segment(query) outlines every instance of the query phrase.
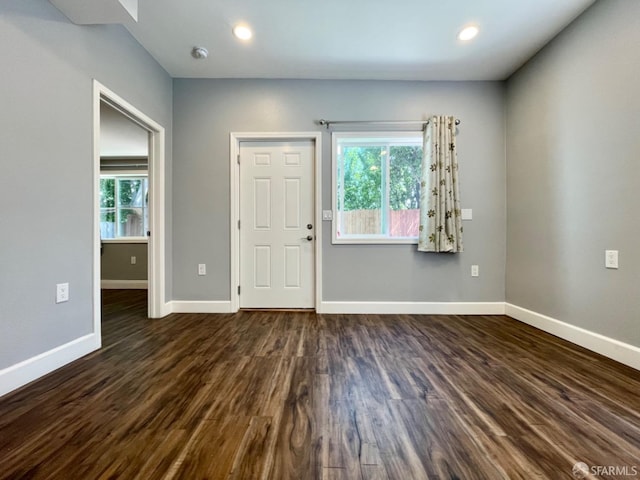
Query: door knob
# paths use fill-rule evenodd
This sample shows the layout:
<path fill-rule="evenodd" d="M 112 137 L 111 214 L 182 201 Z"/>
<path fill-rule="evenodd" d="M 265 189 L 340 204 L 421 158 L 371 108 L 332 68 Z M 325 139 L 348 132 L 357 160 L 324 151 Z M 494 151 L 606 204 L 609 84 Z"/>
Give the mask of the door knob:
<path fill-rule="evenodd" d="M 313 240 L 313 236 L 309 235 L 306 237 L 302 237 L 303 240 L 311 241 Z"/>

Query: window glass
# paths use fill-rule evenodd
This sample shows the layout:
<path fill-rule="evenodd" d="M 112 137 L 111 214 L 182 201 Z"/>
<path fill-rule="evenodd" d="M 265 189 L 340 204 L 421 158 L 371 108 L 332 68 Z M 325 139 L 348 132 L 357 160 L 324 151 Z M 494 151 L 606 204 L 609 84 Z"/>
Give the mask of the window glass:
<path fill-rule="evenodd" d="M 422 156 L 422 139 L 420 133 L 393 132 L 389 133 L 334 133 L 333 143 L 334 177 L 334 243 L 415 243 L 418 236 L 419 216 L 420 180 Z"/>
<path fill-rule="evenodd" d="M 107 176 L 103 175 L 100 180 L 100 226 L 102 239 L 139 238 L 144 238 L 148 227 L 148 180 L 146 176 L 116 175 Z"/>

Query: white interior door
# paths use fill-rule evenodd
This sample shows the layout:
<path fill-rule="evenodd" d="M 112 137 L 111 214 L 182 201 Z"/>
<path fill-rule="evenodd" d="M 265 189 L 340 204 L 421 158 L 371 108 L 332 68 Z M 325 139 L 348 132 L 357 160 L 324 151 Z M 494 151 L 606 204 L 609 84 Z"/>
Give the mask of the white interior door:
<path fill-rule="evenodd" d="M 240 142 L 240 308 L 314 308 L 314 244 L 315 240 L 314 211 L 314 145 L 312 141 L 266 141 L 262 142 Z"/>

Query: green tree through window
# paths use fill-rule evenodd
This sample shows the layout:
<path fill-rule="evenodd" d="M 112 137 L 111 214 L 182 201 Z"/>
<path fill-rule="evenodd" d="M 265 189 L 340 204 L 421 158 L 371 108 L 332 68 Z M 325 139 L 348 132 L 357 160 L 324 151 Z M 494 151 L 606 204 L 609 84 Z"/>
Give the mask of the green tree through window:
<path fill-rule="evenodd" d="M 337 147 L 334 153 L 336 157 L 336 224 L 334 239 L 377 241 L 375 239 L 416 239 L 418 234 L 421 168 L 422 160 L 422 140 L 420 134 L 399 133 L 383 134 L 378 137 L 374 134 L 367 133 L 360 137 L 356 134 L 337 134 Z"/>
<path fill-rule="evenodd" d="M 382 182 L 381 147 L 345 147 L 344 152 L 344 210 L 363 210 L 380 209 L 382 205 Z"/>
<path fill-rule="evenodd" d="M 114 175 L 112 176 L 101 176 L 100 183 L 101 238 L 110 239 L 126 237 L 143 237 L 148 227 L 148 181 L 147 176 L 133 175 L 122 176 Z"/>
<path fill-rule="evenodd" d="M 394 146 L 390 148 L 390 207 L 392 210 L 415 209 L 419 209 L 420 195 L 420 186 L 422 155 L 422 147 L 410 146 Z"/>

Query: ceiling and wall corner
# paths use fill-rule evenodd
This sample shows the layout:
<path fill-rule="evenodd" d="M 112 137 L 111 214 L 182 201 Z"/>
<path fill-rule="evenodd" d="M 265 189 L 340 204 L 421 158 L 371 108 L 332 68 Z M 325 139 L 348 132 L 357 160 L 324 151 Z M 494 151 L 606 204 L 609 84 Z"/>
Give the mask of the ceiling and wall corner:
<path fill-rule="evenodd" d="M 79 25 L 124 23 L 128 20 L 138 21 L 138 0 L 48 0 L 74 23 Z"/>

